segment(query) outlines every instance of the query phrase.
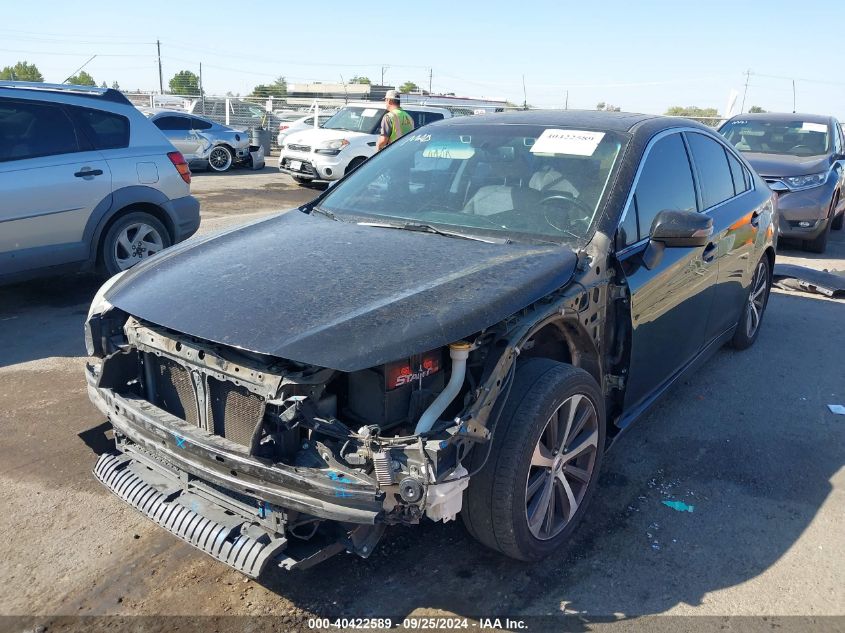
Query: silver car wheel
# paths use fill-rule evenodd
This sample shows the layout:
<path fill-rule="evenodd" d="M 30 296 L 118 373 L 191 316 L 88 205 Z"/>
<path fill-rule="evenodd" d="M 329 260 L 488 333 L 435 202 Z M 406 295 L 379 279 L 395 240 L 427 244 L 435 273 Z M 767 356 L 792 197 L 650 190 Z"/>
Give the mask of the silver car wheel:
<path fill-rule="evenodd" d="M 766 300 L 767 278 L 768 277 L 766 264 L 761 260 L 756 268 L 752 283 L 751 290 L 749 294 L 746 310 L 746 334 L 748 338 L 752 338 L 759 327 Z"/>
<path fill-rule="evenodd" d="M 114 258 L 120 270 L 125 270 L 165 248 L 163 238 L 155 228 L 145 223 L 134 223 L 129 225 L 120 232 L 114 244 Z"/>
<path fill-rule="evenodd" d="M 526 483 L 526 518 L 531 535 L 540 540 L 550 540 L 560 533 L 573 518 L 585 495 L 594 472 L 598 452 L 599 424 L 597 411 L 592 401 L 586 395 L 576 394 L 566 399 L 550 417 L 534 449 Z"/>
<path fill-rule="evenodd" d="M 233 159 L 231 151 L 226 146 L 219 145 L 212 149 L 209 155 L 208 162 L 212 170 L 219 172 L 225 172 L 231 167 Z"/>

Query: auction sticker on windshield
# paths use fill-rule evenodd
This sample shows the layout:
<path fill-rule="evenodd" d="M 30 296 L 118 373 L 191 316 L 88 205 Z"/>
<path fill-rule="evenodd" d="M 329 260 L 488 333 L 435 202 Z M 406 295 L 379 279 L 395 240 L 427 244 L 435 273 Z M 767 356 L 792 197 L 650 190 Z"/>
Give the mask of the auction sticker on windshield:
<path fill-rule="evenodd" d="M 823 133 L 827 132 L 827 125 L 823 124 L 808 122 L 803 122 L 802 127 L 802 131 L 817 132 Z"/>
<path fill-rule="evenodd" d="M 546 129 L 532 145 L 529 152 L 544 154 L 563 154 L 579 156 L 592 156 L 604 136 L 603 132 L 558 129 Z"/>
<path fill-rule="evenodd" d="M 440 142 L 436 141 L 425 147 L 422 156 L 425 158 L 441 158 L 463 160 L 470 159 L 475 153 L 475 149 L 470 145 L 464 143 L 444 141 Z"/>

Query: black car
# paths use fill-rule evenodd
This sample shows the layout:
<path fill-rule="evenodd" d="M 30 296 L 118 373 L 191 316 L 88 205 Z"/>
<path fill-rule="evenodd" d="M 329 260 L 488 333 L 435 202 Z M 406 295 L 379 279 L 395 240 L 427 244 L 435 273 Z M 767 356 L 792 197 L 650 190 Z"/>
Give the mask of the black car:
<path fill-rule="evenodd" d="M 777 231 L 772 192 L 722 136 L 690 120 L 616 113 L 527 112 L 447 119 L 405 136 L 301 209 L 182 245 L 108 282 L 95 297 L 86 326 L 89 396 L 114 427 L 117 451 L 100 457 L 95 475 L 120 497 L 181 538 L 249 575 L 257 576 L 268 563 L 301 569 L 344 549 L 368 557 L 387 525 L 462 518 L 473 537 L 511 557 L 532 561 L 552 553 L 574 529 L 595 487 L 604 449 L 673 383 L 725 343 L 745 349 L 757 338 L 769 294 Z"/>
<path fill-rule="evenodd" d="M 845 137 L 837 120 L 829 116 L 798 114 L 764 113 L 760 114 L 741 114 L 730 119 L 720 127 L 720 131 L 745 157 L 778 195 L 779 228 L 781 237 L 802 240 L 805 250 L 819 253 L 825 252 L 830 231 L 841 229 L 845 217 Z"/>

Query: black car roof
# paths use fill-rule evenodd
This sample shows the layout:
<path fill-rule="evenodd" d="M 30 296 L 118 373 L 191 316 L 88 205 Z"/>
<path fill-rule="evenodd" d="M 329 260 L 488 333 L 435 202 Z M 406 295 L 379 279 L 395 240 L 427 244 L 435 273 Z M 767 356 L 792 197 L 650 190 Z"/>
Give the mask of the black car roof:
<path fill-rule="evenodd" d="M 648 121 L 649 133 L 654 133 L 655 129 L 677 127 L 698 127 L 712 131 L 712 129 L 690 119 L 684 118 L 634 113 L 581 110 L 530 110 L 478 115 L 470 117 L 457 117 L 432 124 L 440 126 L 444 125 L 521 124 L 550 126 L 579 127 L 594 130 L 634 133 L 634 128 L 644 122 Z"/>
<path fill-rule="evenodd" d="M 833 117 L 829 115 L 822 115 L 799 113 L 782 113 L 769 112 L 765 113 L 746 113 L 733 116 L 729 121 L 737 120 L 748 120 L 771 121 L 775 122 L 782 121 L 802 121 L 812 123 L 818 123 L 829 124 Z"/>

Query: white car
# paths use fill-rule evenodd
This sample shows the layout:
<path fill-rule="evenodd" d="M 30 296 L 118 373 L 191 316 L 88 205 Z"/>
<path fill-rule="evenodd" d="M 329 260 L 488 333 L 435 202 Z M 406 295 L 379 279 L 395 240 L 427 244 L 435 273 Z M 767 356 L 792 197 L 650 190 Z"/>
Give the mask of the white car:
<path fill-rule="evenodd" d="M 283 145 L 286 137 L 290 134 L 315 128 L 314 127 L 314 115 L 300 116 L 296 115 L 296 118 L 291 118 L 284 114 L 278 128 L 277 143 L 280 148 Z M 318 115 L 318 126 L 320 127 L 331 118 L 332 113 L 327 114 L 322 114 Z"/>
<path fill-rule="evenodd" d="M 279 168 L 281 172 L 289 174 L 299 183 L 338 180 L 375 153 L 380 123 L 386 111 L 382 104 L 364 103 L 346 105 L 319 128 L 306 130 L 288 135 L 281 150 Z M 414 105 L 402 108 L 414 119 L 415 130 L 434 121 L 453 116 L 447 109 Z"/>

